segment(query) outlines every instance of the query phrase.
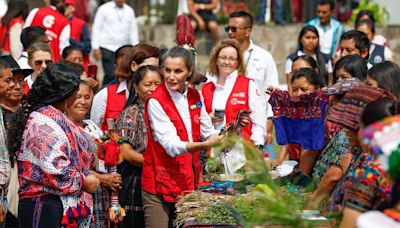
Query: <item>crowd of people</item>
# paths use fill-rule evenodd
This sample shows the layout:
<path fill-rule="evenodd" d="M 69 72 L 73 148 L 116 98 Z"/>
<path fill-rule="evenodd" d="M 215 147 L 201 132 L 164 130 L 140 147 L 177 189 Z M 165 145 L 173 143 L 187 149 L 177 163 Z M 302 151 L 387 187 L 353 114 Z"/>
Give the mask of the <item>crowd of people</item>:
<path fill-rule="evenodd" d="M 74 16 L 75 0 L 51 0 L 49 6 L 28 11 L 26 0 L 11 0 L 0 24 L 0 222 L 2 227 L 123 227 L 172 227 L 178 196 L 199 188 L 205 167 L 204 156 L 210 156 L 209 149 L 224 144 L 229 133 L 227 126 L 233 125 L 244 140 L 258 149 L 261 158 L 268 157 L 278 166 L 288 158 L 299 162 L 290 175 L 279 179 L 280 183 L 314 188 L 305 196 L 307 205 L 326 214 L 341 214 L 340 226 L 345 227 L 400 227 L 400 167 L 400 129 L 399 125 L 400 69 L 394 60 L 386 39 L 375 32 L 375 21 L 370 11 L 360 11 L 353 30 L 345 31 L 342 25 L 332 17 L 335 7 L 333 0 L 319 0 L 317 6 L 317 17 L 305 24 L 299 33 L 297 50 L 288 54 L 285 67 L 288 90 L 279 90 L 278 71 L 272 55 L 251 40 L 254 18 L 249 12 L 241 11 L 231 12 L 225 31 L 229 38 L 220 42 L 210 15 L 203 11 L 214 8 L 216 1 L 188 1 L 188 9 L 201 12 L 191 17 L 179 16 L 177 22 L 177 46 L 165 49 L 140 42 L 133 9 L 122 0 L 114 0 L 101 5 L 96 13 L 91 34 L 85 21 Z M 194 29 L 206 27 L 201 16 L 208 17 L 207 25 L 212 33 L 214 45 L 210 55 L 207 73 L 203 75 L 196 68 L 196 55 Z M 233 173 L 247 164 L 244 147 L 236 146 L 222 154 L 227 172 Z M 104 76 L 101 84 L 90 56 L 102 61 Z M 279 150 L 275 151 L 273 138 L 279 143 Z"/>

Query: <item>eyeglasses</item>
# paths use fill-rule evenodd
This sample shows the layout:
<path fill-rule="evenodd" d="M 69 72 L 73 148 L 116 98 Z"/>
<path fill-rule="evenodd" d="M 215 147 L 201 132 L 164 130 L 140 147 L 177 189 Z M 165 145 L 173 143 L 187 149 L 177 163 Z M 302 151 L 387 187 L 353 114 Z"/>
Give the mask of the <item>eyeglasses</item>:
<path fill-rule="evenodd" d="M 229 62 L 233 62 L 239 59 L 236 59 L 238 58 L 223 56 L 218 56 L 218 60 L 219 59 L 224 62 L 228 60 Z"/>
<path fill-rule="evenodd" d="M 44 65 L 49 65 L 53 63 L 53 60 L 35 60 L 34 63 L 36 66 L 40 66 L 44 63 L 46 64 Z"/>
<path fill-rule="evenodd" d="M 227 26 L 223 29 L 225 29 L 225 32 L 229 33 L 227 32 L 231 31 L 235 33 L 238 29 L 246 29 L 249 27 L 241 27 L 243 28 L 232 26 Z"/>

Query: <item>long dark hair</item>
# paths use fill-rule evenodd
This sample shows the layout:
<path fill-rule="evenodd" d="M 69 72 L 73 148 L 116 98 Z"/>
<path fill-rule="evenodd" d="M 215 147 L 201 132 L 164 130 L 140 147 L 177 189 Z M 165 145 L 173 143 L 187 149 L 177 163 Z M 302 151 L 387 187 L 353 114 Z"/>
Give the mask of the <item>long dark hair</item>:
<path fill-rule="evenodd" d="M 31 113 L 47 105 L 53 105 L 61 103 L 74 94 L 75 91 L 79 88 L 80 78 L 76 71 L 70 66 L 63 64 L 57 63 L 48 66 L 38 77 L 36 81 L 34 82 L 26 100 L 22 102 L 22 106 L 11 116 L 11 124 L 8 133 L 8 147 L 10 155 L 10 159 L 13 163 L 13 158 L 17 155 L 20 149 L 22 139 L 22 135 L 28 118 Z"/>
<path fill-rule="evenodd" d="M 355 77 L 363 81 L 366 79 L 368 70 L 366 60 L 361 57 L 358 55 L 347 55 L 338 60 L 335 65 L 333 72 L 334 80 L 335 84 L 337 81 L 337 71 L 342 68 L 353 77 Z"/>
<path fill-rule="evenodd" d="M 21 16 L 23 20 L 25 20 L 28 14 L 28 4 L 23 0 L 11 0 L 13 1 L 9 1 L 7 11 L 1 20 L 1 24 L 4 26 L 8 27 L 9 26 L 12 19 L 17 17 Z"/>
<path fill-rule="evenodd" d="M 130 94 L 128 99 L 125 105 L 125 108 L 135 104 L 138 104 L 138 100 L 139 98 L 137 93 L 135 90 L 133 85 L 137 85 L 142 81 L 145 76 L 146 73 L 150 71 L 152 71 L 157 72 L 160 76 L 161 80 L 163 80 L 162 74 L 160 69 L 158 66 L 148 65 L 144 65 L 146 66 L 142 66 L 137 69 L 132 79 L 132 84 L 130 87 Z"/>
<path fill-rule="evenodd" d="M 326 65 L 327 61 L 326 61 L 324 56 L 321 52 L 319 48 L 319 44 L 318 44 L 315 50 L 317 61 L 319 68 L 320 75 L 323 76 L 324 81 L 323 79 L 324 84 L 327 84 L 328 80 L 328 73 L 326 69 Z M 299 34 L 298 40 L 298 44 L 299 50 L 302 50 L 303 52 L 303 45 L 301 44 L 301 40 L 304 35 L 308 32 L 312 32 L 313 33 L 320 39 L 318 31 L 315 26 L 310 25 L 306 25 L 308 26 L 303 27 Z"/>
<path fill-rule="evenodd" d="M 368 76 L 378 82 L 378 87 L 379 87 L 391 93 L 399 99 L 400 99 L 400 68 L 396 63 L 389 61 L 384 61 L 384 62 L 374 65 L 368 72 Z"/>

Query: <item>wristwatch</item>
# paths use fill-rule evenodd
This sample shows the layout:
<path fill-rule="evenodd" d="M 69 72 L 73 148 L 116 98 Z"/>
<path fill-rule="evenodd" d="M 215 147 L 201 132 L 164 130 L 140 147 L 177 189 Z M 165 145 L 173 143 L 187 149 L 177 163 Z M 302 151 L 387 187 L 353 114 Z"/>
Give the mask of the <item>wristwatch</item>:
<path fill-rule="evenodd" d="M 201 10 L 205 10 L 205 4 L 200 4 L 200 8 Z"/>

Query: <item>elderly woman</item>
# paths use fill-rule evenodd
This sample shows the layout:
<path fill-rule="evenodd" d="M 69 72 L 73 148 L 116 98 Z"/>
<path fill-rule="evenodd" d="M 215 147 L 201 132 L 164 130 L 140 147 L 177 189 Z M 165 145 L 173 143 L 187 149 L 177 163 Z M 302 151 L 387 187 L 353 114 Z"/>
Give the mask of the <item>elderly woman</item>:
<path fill-rule="evenodd" d="M 227 123 L 235 121 L 236 116 L 239 111 L 244 109 L 251 110 L 250 118 L 252 122 L 242 129 L 241 133 L 244 139 L 250 140 L 256 145 L 264 145 L 264 141 L 266 133 L 266 117 L 265 108 L 266 104 L 261 95 L 262 91 L 258 89 L 254 81 L 244 76 L 245 71 L 242 52 L 239 45 L 234 40 L 226 40 L 214 47 L 211 54 L 209 67 L 209 71 L 212 76 L 209 82 L 203 85 L 202 92 L 204 99 L 205 108 L 210 115 L 215 129 L 219 130 Z"/>
<path fill-rule="evenodd" d="M 27 104 L 17 111 L 10 127 L 9 138 L 15 139 L 10 146 L 10 151 L 20 151 L 18 155 L 18 169 L 20 187 L 19 194 L 19 227 L 49 227 L 72 226 L 87 227 L 91 220 L 92 197 L 90 193 L 94 193 L 101 181 L 89 173 L 92 161 L 92 144 L 87 139 L 87 134 L 66 117 L 65 113 L 71 105 L 75 102 L 80 80 L 79 76 L 71 67 L 60 64 L 55 64 L 46 68 L 37 79 L 27 97 Z"/>

